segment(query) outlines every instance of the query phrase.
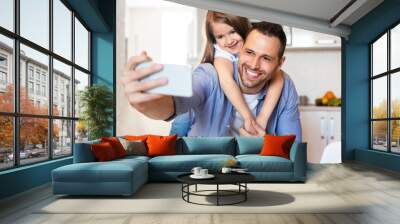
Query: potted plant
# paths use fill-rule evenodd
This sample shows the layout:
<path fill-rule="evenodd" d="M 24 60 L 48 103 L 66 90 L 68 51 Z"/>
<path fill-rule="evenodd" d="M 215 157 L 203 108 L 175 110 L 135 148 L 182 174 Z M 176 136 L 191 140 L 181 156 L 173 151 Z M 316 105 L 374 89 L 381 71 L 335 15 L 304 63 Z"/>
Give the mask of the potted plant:
<path fill-rule="evenodd" d="M 110 134 L 107 130 L 112 126 L 113 104 L 113 95 L 109 88 L 102 84 L 96 84 L 87 87 L 82 91 L 80 92 L 79 105 L 81 109 L 81 117 L 83 121 L 79 121 L 80 128 L 84 125 L 87 129 L 88 139 L 90 140 L 97 139 L 103 137 L 110 136 Z"/>

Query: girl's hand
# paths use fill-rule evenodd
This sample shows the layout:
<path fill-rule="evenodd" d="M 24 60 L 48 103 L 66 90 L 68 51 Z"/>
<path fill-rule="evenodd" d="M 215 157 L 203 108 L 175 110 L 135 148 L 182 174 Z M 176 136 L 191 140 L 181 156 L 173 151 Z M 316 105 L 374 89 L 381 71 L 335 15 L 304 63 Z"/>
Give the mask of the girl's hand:
<path fill-rule="evenodd" d="M 254 125 L 256 122 L 253 117 L 249 117 L 249 118 L 244 119 L 243 127 L 245 131 L 251 135 L 256 135 L 257 132 L 255 127 L 254 126 Z"/>
<path fill-rule="evenodd" d="M 252 127 L 255 128 L 255 132 L 253 133 L 248 132 L 244 127 L 240 128 L 239 131 L 240 136 L 246 136 L 251 137 L 249 136 L 258 137 L 264 137 L 266 133 L 264 129 L 259 125 L 258 125 L 256 121 L 253 120 L 252 123 Z"/>
<path fill-rule="evenodd" d="M 265 136 L 266 132 L 265 130 L 267 129 L 265 128 L 260 125 L 255 121 L 254 120 L 253 127 L 255 127 L 257 135 L 256 133 L 256 136 L 263 137 Z"/>
<path fill-rule="evenodd" d="M 268 119 L 263 118 L 260 116 L 259 115 L 256 119 L 256 123 L 263 129 L 265 130 L 267 126 L 268 120 Z"/>

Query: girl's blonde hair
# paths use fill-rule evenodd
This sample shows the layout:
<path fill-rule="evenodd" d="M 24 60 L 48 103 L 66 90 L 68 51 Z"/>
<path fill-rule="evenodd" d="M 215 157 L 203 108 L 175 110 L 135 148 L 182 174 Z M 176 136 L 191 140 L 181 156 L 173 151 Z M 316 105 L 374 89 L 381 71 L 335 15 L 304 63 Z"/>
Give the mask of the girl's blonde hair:
<path fill-rule="evenodd" d="M 206 17 L 205 26 L 206 36 L 207 40 L 204 53 L 201 62 L 204 63 L 209 63 L 213 64 L 214 58 L 214 49 L 213 44 L 215 44 L 216 40 L 213 34 L 212 24 L 217 22 L 226 24 L 230 26 L 241 36 L 244 41 L 251 27 L 251 25 L 248 19 L 244 17 L 236 16 L 228 14 L 212 11 L 208 11 Z"/>

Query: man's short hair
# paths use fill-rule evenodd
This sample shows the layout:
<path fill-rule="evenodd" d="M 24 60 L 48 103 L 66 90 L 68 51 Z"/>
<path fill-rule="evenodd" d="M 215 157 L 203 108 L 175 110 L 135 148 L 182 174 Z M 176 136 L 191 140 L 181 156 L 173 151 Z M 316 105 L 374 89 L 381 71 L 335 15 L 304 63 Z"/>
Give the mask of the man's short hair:
<path fill-rule="evenodd" d="M 256 30 L 261 33 L 270 37 L 275 37 L 279 39 L 281 44 L 280 50 L 279 53 L 279 58 L 282 58 L 286 47 L 286 36 L 281 25 L 273 23 L 263 21 L 261 22 L 254 23 L 251 25 L 253 25 L 249 32 L 250 33 L 254 30 Z"/>

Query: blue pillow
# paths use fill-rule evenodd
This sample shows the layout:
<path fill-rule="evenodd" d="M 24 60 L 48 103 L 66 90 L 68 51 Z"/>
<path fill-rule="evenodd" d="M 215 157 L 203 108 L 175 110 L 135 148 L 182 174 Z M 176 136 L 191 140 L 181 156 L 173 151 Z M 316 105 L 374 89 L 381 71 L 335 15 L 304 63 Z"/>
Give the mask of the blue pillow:
<path fill-rule="evenodd" d="M 235 151 L 234 137 L 182 137 L 180 144 L 182 154 L 188 154 L 192 155 L 199 154 L 221 154 L 234 155 Z"/>
<path fill-rule="evenodd" d="M 250 154 L 258 154 L 260 153 L 263 146 L 264 140 L 264 138 L 262 137 L 236 137 L 237 145 L 236 153 L 237 155 Z"/>

